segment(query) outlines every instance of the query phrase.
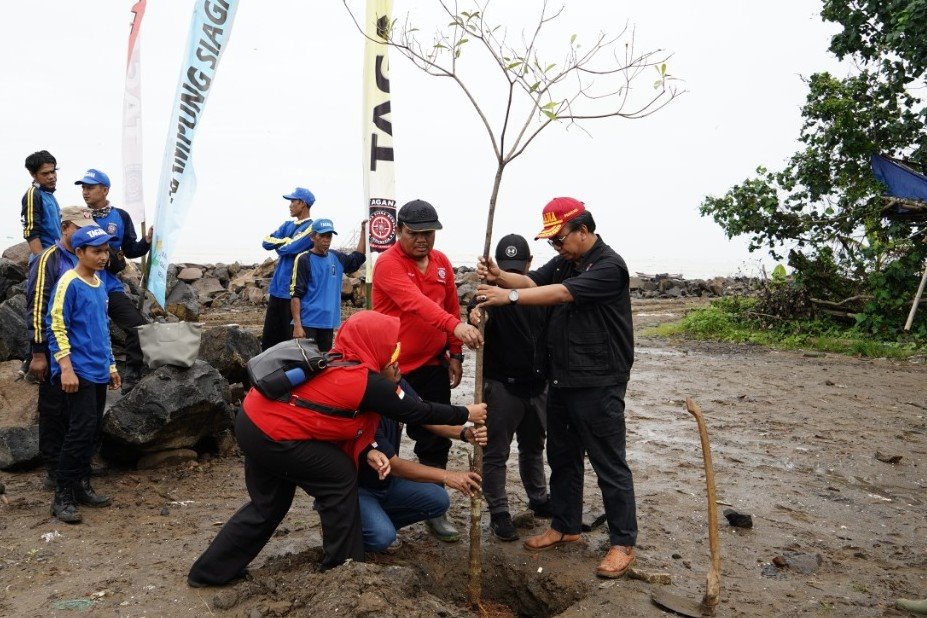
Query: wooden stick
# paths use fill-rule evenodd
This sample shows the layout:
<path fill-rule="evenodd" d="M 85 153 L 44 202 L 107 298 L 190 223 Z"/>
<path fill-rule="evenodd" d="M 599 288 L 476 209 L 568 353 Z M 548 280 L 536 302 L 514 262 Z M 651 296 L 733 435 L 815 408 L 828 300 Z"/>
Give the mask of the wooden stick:
<path fill-rule="evenodd" d="M 705 608 L 711 610 L 718 605 L 720 596 L 720 551 L 718 533 L 718 523 L 716 491 L 712 459 L 706 424 L 699 405 L 690 398 L 686 398 L 686 409 L 694 416 L 698 426 L 700 437 L 705 470 L 708 502 L 708 514 L 709 540 L 711 564 L 707 576 L 706 590 L 702 603 Z"/>
<path fill-rule="evenodd" d="M 925 284 L 927 284 L 927 266 L 926 266 L 920 282 L 918 290 L 916 294 L 904 328 L 904 332 L 909 332 L 912 326 L 916 311 L 925 288 Z"/>

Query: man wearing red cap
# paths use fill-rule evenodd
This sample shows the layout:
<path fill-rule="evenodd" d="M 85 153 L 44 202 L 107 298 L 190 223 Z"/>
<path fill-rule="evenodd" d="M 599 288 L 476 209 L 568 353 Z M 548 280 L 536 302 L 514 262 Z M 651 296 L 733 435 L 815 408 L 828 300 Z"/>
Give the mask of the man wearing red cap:
<path fill-rule="evenodd" d="M 543 210 L 543 228 L 535 239 L 544 238 L 560 255 L 527 275 L 502 271 L 492 259 L 481 260 L 476 272 L 492 285 L 481 284 L 476 291 L 480 307 L 515 305 L 551 306 L 547 327 L 548 389 L 548 459 L 551 469 L 550 485 L 552 520 L 550 530 L 526 540 L 525 547 L 533 552 L 580 541 L 584 460 L 586 453 L 597 475 L 606 513 L 611 547 L 595 571 L 600 577 L 613 578 L 624 575 L 633 562 L 637 532 L 636 511 L 632 477 L 625 455 L 624 397 L 633 361 L 633 328 L 630 304 L 628 269 L 623 259 L 595 233 L 595 220 L 580 201 L 566 197 L 554 198 Z"/>

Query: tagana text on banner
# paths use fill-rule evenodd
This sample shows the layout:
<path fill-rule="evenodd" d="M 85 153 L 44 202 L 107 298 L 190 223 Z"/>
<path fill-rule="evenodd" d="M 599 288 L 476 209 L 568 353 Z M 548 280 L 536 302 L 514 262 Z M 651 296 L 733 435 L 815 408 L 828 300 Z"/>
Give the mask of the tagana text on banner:
<path fill-rule="evenodd" d="M 391 26 L 392 0 L 367 0 L 365 24 L 364 91 L 362 130 L 363 140 L 362 154 L 365 198 L 365 215 L 368 219 L 368 252 L 366 264 L 366 282 L 371 283 L 376 254 L 386 250 L 396 242 L 396 212 L 393 137 L 393 125 L 391 121 L 391 102 L 387 43 Z"/>
<path fill-rule="evenodd" d="M 205 109 L 206 101 L 215 77 L 218 65 L 229 39 L 239 0 L 197 0 L 194 9 L 185 59 L 183 63 L 169 127 L 158 192 L 148 288 L 161 306 L 165 305 L 167 271 L 176 240 L 179 235 L 196 188 L 196 178 L 192 159 L 195 134 Z"/>

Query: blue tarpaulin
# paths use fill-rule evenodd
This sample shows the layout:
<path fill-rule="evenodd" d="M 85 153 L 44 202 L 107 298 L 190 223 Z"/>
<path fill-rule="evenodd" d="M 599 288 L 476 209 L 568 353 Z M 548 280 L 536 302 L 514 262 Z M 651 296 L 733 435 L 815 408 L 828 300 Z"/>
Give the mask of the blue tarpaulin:
<path fill-rule="evenodd" d="M 887 187 L 886 195 L 894 197 L 927 202 L 927 176 L 916 171 L 897 161 L 881 155 L 872 155 L 871 164 L 875 177 Z"/>

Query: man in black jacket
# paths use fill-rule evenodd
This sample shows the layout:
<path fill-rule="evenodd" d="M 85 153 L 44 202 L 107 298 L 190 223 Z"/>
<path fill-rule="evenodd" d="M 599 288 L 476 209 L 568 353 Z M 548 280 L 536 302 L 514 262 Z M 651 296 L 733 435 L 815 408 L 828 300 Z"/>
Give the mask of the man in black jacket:
<path fill-rule="evenodd" d="M 596 234 L 594 218 L 577 199 L 562 197 L 553 199 L 543 210 L 543 228 L 536 238 L 546 238 L 560 255 L 527 276 L 504 272 L 491 260 L 481 262 L 477 271 L 486 281 L 502 286 L 480 285 L 477 291 L 479 306 L 503 306 L 509 304 L 552 306 L 547 325 L 548 392 L 547 407 L 552 521 L 550 530 L 526 540 L 525 547 L 533 552 L 580 540 L 585 452 L 596 473 L 605 506 L 611 547 L 595 571 L 600 577 L 614 578 L 624 575 L 633 562 L 637 533 L 636 510 L 632 477 L 625 455 L 624 397 L 633 361 L 633 338 L 628 271 L 623 259 Z"/>
<path fill-rule="evenodd" d="M 551 517 L 543 455 L 546 430 L 544 352 L 544 335 L 547 310 L 542 307 L 503 306 L 492 309 L 485 327 L 484 374 L 484 400 L 494 413 L 487 417 L 488 443 L 484 450 L 483 471 L 483 491 L 490 513 L 490 530 L 502 541 L 513 541 L 519 538 L 510 516 L 506 490 L 506 467 L 513 437 L 518 439 L 519 473 L 528 498 L 528 506 L 540 517 Z M 521 235 L 509 234 L 498 242 L 495 253 L 496 261 L 501 270 L 523 275 L 528 272 L 532 259 L 527 241 Z M 481 311 L 475 308 L 477 301 L 475 296 L 468 306 L 471 323 L 478 325 Z"/>

